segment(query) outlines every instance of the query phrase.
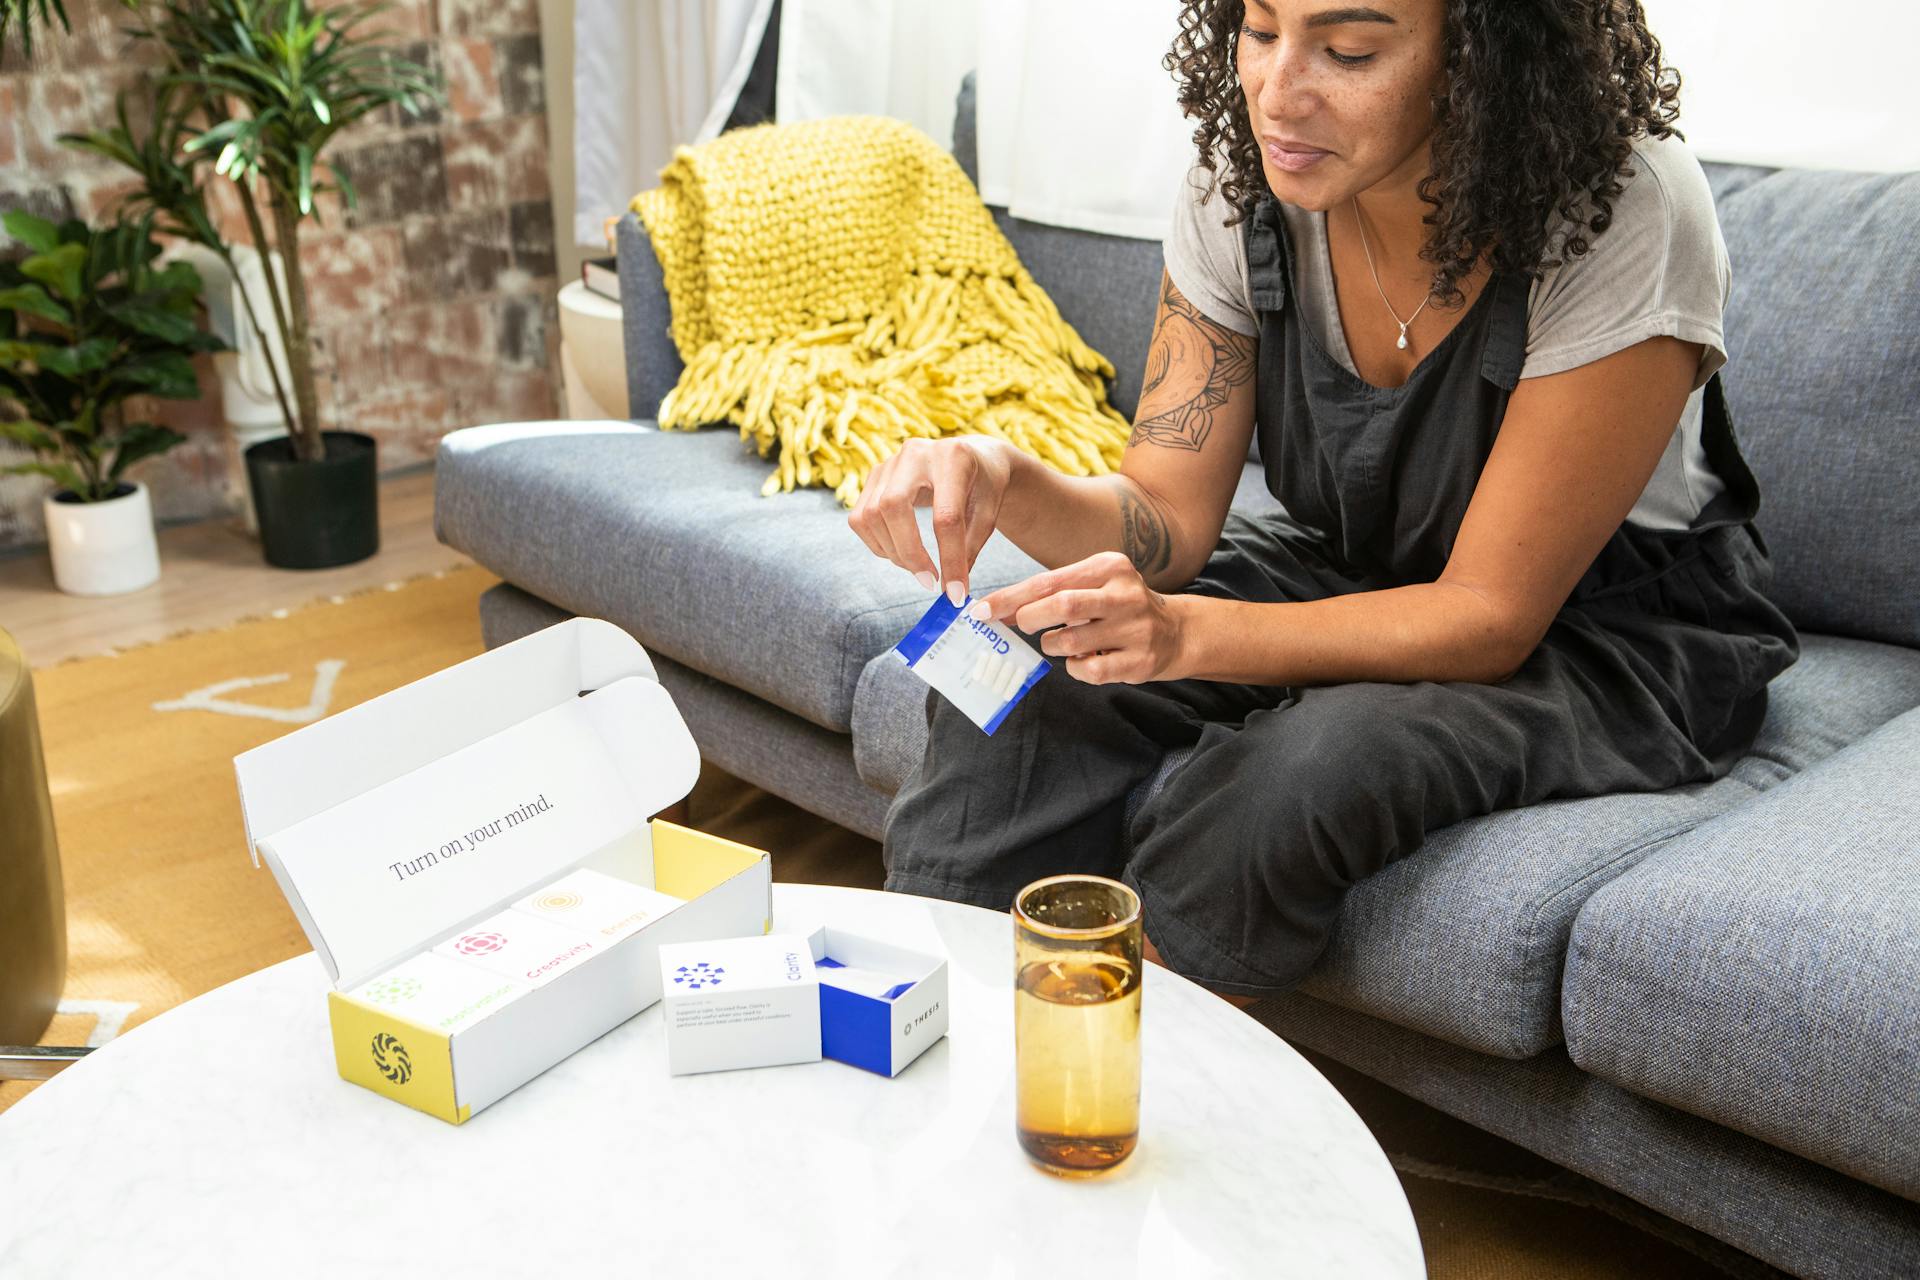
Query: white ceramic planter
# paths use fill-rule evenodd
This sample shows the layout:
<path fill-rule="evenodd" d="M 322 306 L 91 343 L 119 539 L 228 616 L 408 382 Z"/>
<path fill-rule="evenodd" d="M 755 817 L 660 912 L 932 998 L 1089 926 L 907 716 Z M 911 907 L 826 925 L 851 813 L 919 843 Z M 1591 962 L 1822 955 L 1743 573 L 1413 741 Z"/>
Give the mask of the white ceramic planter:
<path fill-rule="evenodd" d="M 55 582 L 61 591 L 76 595 L 99 596 L 129 593 L 154 583 L 159 575 L 159 560 L 151 504 L 145 485 L 135 483 L 131 493 L 97 503 L 63 502 L 48 494 L 43 507 Z"/>

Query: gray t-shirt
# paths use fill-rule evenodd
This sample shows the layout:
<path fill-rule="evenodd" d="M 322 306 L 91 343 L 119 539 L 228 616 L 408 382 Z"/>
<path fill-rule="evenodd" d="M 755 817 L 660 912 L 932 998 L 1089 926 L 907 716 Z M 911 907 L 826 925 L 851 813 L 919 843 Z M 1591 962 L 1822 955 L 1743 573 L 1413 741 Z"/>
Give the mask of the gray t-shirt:
<path fill-rule="evenodd" d="M 1639 138 L 1633 146 L 1633 177 L 1623 178 L 1624 192 L 1613 199 L 1613 223 L 1597 237 L 1588 232 L 1589 252 L 1547 271 L 1529 290 L 1526 353 L 1521 378 L 1543 376 L 1583 365 L 1657 335 L 1670 335 L 1705 346 L 1695 379 L 1668 446 L 1627 520 L 1645 528 L 1684 529 L 1724 486 L 1704 457 L 1701 442 L 1702 387 L 1726 361 L 1722 318 L 1730 287 L 1730 266 L 1706 176 L 1690 149 L 1679 138 Z M 1183 184 L 1164 249 L 1165 267 L 1174 285 L 1205 315 L 1245 335 L 1257 334 L 1241 225 L 1225 226 L 1229 210 L 1217 193 L 1208 196 L 1213 176 L 1196 162 Z M 1325 215 L 1279 204 L 1296 254 L 1299 311 L 1327 353 L 1358 376 L 1344 335 L 1328 254 Z"/>

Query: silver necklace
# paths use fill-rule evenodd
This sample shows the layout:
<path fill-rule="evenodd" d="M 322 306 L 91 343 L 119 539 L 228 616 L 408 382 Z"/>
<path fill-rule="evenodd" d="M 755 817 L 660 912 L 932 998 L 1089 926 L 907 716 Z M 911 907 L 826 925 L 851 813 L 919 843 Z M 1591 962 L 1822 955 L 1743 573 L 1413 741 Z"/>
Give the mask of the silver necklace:
<path fill-rule="evenodd" d="M 1371 274 L 1384 303 L 1399 327 L 1399 335 L 1396 346 L 1399 350 L 1408 347 L 1407 329 L 1431 298 L 1431 289 L 1413 314 L 1403 321 L 1398 316 L 1379 281 L 1357 205 L 1357 198 L 1350 198 L 1353 205 L 1356 222 Z"/>

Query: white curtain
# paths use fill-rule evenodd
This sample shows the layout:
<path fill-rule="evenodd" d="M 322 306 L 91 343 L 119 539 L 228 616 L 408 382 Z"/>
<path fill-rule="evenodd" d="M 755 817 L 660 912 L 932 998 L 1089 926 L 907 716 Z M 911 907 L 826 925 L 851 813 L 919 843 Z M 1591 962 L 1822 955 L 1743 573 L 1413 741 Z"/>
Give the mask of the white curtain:
<path fill-rule="evenodd" d="M 1191 130 L 1179 113 L 1172 80 L 1159 64 L 1174 36 L 1176 9 L 1163 0 L 786 0 L 782 7 L 777 118 L 786 121 L 871 112 L 903 118 L 950 148 L 955 102 L 962 77 L 976 67 L 978 167 L 983 197 L 1027 219 L 1115 234 L 1159 237 L 1165 234 L 1177 181 L 1185 170 Z"/>
<path fill-rule="evenodd" d="M 1167 233 L 1180 178 L 1193 161 L 1192 124 L 1179 112 L 1174 79 L 1161 65 L 1177 31 L 1177 7 L 1162 0 L 982 0 L 981 59 L 978 80 L 980 185 L 985 199 L 1029 220 L 1119 235 L 1159 239 Z"/>
<path fill-rule="evenodd" d="M 1031 220 L 1119 235 L 1163 238 L 1180 177 L 1192 161 L 1192 123 L 1180 114 L 1171 75 L 1160 66 L 1178 29 L 1170 0 L 784 0 L 775 117 L 783 122 L 862 112 L 904 118 L 950 148 L 955 98 L 965 72 L 976 69 L 978 164 L 983 197 Z M 1920 5 L 1910 0 L 1855 0 L 1846 30 L 1832 33 L 1846 53 L 1826 71 L 1809 62 L 1803 0 L 1645 0 L 1650 26 L 1683 79 L 1681 127 L 1701 159 L 1819 168 L 1897 170 L 1920 168 L 1920 80 L 1903 63 L 1920 44 Z M 655 180 L 675 145 L 712 138 L 730 113 L 765 28 L 773 0 L 576 0 L 576 140 L 579 243 L 600 243 L 602 221 Z"/>
<path fill-rule="evenodd" d="M 1662 55 L 1682 76 L 1680 128 L 1700 159 L 1796 168 L 1886 171 L 1920 170 L 1920 81 L 1910 64 L 1920 45 L 1920 7 L 1911 0 L 1851 0 L 1839 22 L 1838 11 L 1822 11 L 1799 0 L 1643 0 L 1650 29 L 1662 45 Z"/>
<path fill-rule="evenodd" d="M 977 15 L 981 0 L 783 0 L 780 22 L 776 120 L 790 122 L 847 114 L 882 114 L 909 122 L 950 149 L 955 105 L 961 81 L 978 60 Z"/>
<path fill-rule="evenodd" d="M 657 175 L 678 145 L 698 143 L 717 135 L 736 102 L 771 14 L 774 0 L 574 0 L 575 244 L 603 247 L 605 219 L 623 213 L 634 193 L 657 185 Z"/>

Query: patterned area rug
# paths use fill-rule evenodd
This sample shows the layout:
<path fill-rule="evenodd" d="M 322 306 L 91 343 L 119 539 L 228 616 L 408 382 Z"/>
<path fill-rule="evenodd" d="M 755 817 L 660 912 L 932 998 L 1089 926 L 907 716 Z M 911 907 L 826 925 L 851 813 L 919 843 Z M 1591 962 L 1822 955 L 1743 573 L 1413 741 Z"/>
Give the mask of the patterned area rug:
<path fill-rule="evenodd" d="M 237 753 L 481 651 L 475 599 L 495 579 L 470 568 L 100 657 L 77 659 L 33 672 L 63 870 L 69 930 L 69 975 L 60 1010 L 42 1043 L 96 1045 L 182 1001 L 309 948 L 269 872 L 254 869 L 246 847 L 231 760 Z M 0 1109 L 34 1085 L 0 1083 Z"/>
<path fill-rule="evenodd" d="M 63 865 L 69 925 L 69 977 L 61 1009 L 42 1043 L 97 1045 L 185 1000 L 309 948 L 268 871 L 254 869 L 246 851 L 232 766 L 234 754 L 481 652 L 476 598 L 496 580 L 479 569 L 462 569 L 98 658 L 79 659 L 34 672 Z M 1323 1059 L 1315 1059 L 1387 1149 L 1409 1195 L 1433 1280 L 1543 1277 L 1613 1280 L 1776 1273 L 1501 1141 Z M 878 888 L 881 870 L 878 846 L 708 766 L 688 801 L 688 824 L 773 851 L 775 879 Z M 38 1085 L 0 1083 L 0 1111 Z"/>

